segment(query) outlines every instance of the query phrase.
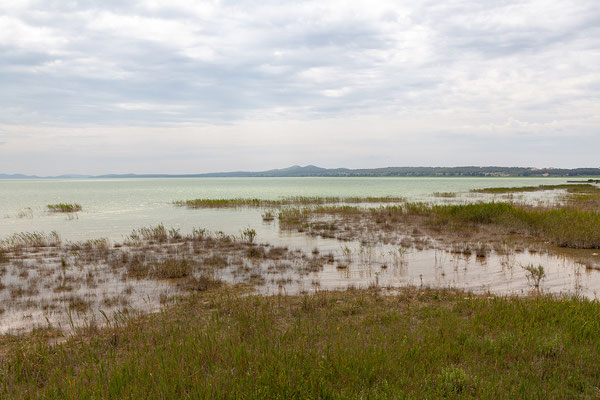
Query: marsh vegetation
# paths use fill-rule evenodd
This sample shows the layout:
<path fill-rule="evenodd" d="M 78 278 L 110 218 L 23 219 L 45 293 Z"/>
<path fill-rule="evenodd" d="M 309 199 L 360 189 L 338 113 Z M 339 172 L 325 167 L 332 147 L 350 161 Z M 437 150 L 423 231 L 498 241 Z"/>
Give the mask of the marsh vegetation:
<path fill-rule="evenodd" d="M 600 248 L 600 189 L 590 185 L 582 185 L 584 188 L 570 187 L 565 197 L 566 205 L 560 204 L 550 207 L 537 207 L 513 203 L 501 202 L 458 204 L 452 205 L 424 203 L 405 203 L 398 205 L 364 208 L 353 206 L 326 206 L 286 208 L 279 212 L 279 220 L 283 228 L 307 231 L 314 234 L 347 238 L 358 238 L 370 231 L 404 231 L 411 227 L 426 230 L 431 236 L 473 235 L 482 230 L 498 239 L 511 235 L 527 237 L 550 242 L 556 246 L 574 248 Z M 502 193 L 510 189 L 501 189 Z"/>
<path fill-rule="evenodd" d="M 82 210 L 82 206 L 80 204 L 76 203 L 59 203 L 55 204 L 48 204 L 47 207 L 50 212 L 71 213 L 77 212 Z"/>
<path fill-rule="evenodd" d="M 386 197 L 315 197 L 293 196 L 275 200 L 269 200 L 254 198 L 215 199 L 202 199 L 182 200 L 174 201 L 174 205 L 183 207 L 194 208 L 214 208 L 257 207 L 279 207 L 291 205 L 307 205 L 324 204 L 347 203 L 396 203 L 405 201 L 406 199 L 402 197 L 384 196 Z"/>

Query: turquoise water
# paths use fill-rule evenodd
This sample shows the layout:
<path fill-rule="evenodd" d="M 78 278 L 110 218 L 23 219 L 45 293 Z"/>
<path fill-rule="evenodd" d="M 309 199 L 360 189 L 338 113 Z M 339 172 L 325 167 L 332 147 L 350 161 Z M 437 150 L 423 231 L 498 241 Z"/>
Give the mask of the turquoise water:
<path fill-rule="evenodd" d="M 199 198 L 232 198 L 239 197 L 273 199 L 290 196 L 401 196 L 413 201 L 432 201 L 434 192 L 451 192 L 464 193 L 463 201 L 470 201 L 468 193 L 471 189 L 489 187 L 522 186 L 566 183 L 566 178 L 315 178 L 196 178 L 144 179 L 0 180 L 0 238 L 16 232 L 42 231 L 49 232 L 54 230 L 67 240 L 79 240 L 102 237 L 119 240 L 134 228 L 162 223 L 169 227 L 179 227 L 184 233 L 195 227 L 205 227 L 211 230 L 221 230 L 227 233 L 238 233 L 241 228 L 250 226 L 259 228 L 259 238 L 267 240 L 279 234 L 273 229 L 261 227 L 260 210 L 190 210 L 173 206 L 172 201 Z M 81 203 L 83 210 L 74 215 L 54 214 L 47 213 L 46 204 L 59 203 Z"/>

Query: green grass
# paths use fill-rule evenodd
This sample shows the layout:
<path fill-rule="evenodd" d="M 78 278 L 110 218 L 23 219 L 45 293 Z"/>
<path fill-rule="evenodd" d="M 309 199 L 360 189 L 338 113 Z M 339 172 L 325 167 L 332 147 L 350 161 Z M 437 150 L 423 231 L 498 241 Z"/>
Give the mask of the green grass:
<path fill-rule="evenodd" d="M 224 208 L 247 207 L 280 207 L 290 205 L 312 205 L 342 203 L 384 203 L 403 202 L 406 198 L 389 196 L 383 197 L 315 197 L 295 196 L 293 197 L 287 197 L 276 200 L 267 200 L 255 198 L 214 199 L 205 199 L 181 200 L 173 202 L 176 206 L 192 208 Z"/>
<path fill-rule="evenodd" d="M 474 225 L 493 225 L 504 228 L 510 232 L 521 233 L 540 237 L 551 241 L 556 245 L 563 247 L 580 248 L 600 248 L 600 211 L 594 210 L 584 210 L 566 207 L 558 208 L 525 208 L 507 203 L 477 203 L 479 204 L 456 205 L 442 205 L 424 206 L 420 212 L 429 213 L 434 217 L 434 223 L 440 226 L 451 224 Z"/>
<path fill-rule="evenodd" d="M 600 393 L 600 317 L 600 304 L 596 301 L 545 297 L 519 298 L 476 296 L 450 290 L 406 289 L 396 295 L 380 296 L 376 290 L 321 293 L 311 296 L 239 296 L 231 289 L 218 289 L 184 300 L 160 313 L 131 320 L 120 317 L 106 330 L 89 330 L 63 344 L 47 345 L 43 330 L 18 341 L 9 337 L 0 342 L 0 398 L 164 398 L 298 398 L 494 398 L 596 398 Z"/>
<path fill-rule="evenodd" d="M 54 212 L 69 213 L 77 212 L 82 210 L 82 206 L 80 204 L 76 203 L 58 203 L 56 204 L 48 204 L 47 207 L 50 212 Z"/>

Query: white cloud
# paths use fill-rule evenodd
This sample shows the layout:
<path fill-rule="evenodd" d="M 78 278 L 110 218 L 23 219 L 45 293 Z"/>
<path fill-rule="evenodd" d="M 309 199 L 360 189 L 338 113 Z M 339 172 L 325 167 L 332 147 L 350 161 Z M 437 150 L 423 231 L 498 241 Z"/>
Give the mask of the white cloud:
<path fill-rule="evenodd" d="M 0 46 L 11 47 L 23 50 L 41 51 L 51 53 L 58 53 L 68 44 L 69 40 L 56 31 L 58 30 L 51 27 L 43 26 L 39 27 L 28 24 L 17 18 L 5 15 L 0 15 Z"/>
<path fill-rule="evenodd" d="M 23 155 L 38 142 L 50 148 L 74 144 L 101 157 L 104 142 L 132 143 L 131 152 L 139 151 L 139 132 L 145 132 L 147 146 L 163 146 L 162 134 L 147 134 L 157 126 L 168 131 L 171 147 L 185 149 L 207 143 L 215 147 L 260 144 L 276 153 L 293 143 L 297 147 L 338 133 L 349 145 L 322 160 L 346 162 L 346 155 L 369 151 L 364 138 L 378 138 L 371 150 L 385 152 L 401 141 L 414 143 L 410 155 L 427 162 L 431 152 L 417 149 L 437 142 L 443 150 L 454 137 L 496 140 L 525 137 L 536 141 L 544 138 L 600 141 L 597 116 L 600 110 L 600 12 L 594 0 L 463 1 L 453 0 L 400 3 L 396 1 L 251 1 L 140 0 L 133 3 L 112 1 L 80 3 L 14 0 L 0 4 L 0 74 L 3 80 L 3 94 L 0 98 L 0 121 L 7 132 L 2 152 L 9 148 Z M 472 163 L 464 152 L 454 155 L 458 163 Z M 573 161 L 592 162 L 596 156 L 572 156 Z M 224 152 L 225 159 L 241 159 L 240 153 Z M 484 142 L 473 143 L 480 153 Z M 51 132 L 70 132 L 68 138 Z M 0 170 L 12 167 L 0 161 Z M 548 154 L 548 163 L 557 158 Z M 174 169 L 179 159 L 173 155 Z"/>

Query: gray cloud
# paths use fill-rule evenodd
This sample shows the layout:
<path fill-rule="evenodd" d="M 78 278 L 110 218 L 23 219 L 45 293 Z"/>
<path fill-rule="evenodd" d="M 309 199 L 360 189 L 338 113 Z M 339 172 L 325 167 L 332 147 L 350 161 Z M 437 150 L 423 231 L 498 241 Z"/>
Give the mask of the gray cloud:
<path fill-rule="evenodd" d="M 458 140 L 482 136 L 490 141 L 470 141 L 472 147 L 484 155 L 489 142 L 529 138 L 538 144 L 546 143 L 544 137 L 567 137 L 574 141 L 589 138 L 597 145 L 600 89 L 600 12 L 594 0 L 471 1 L 451 0 L 403 4 L 393 1 L 320 2 L 316 1 L 195 1 L 187 0 L 122 2 L 116 1 L 73 2 L 24 0 L 0 5 L 0 120 L 15 155 L 40 150 L 35 146 L 67 146 L 67 139 L 47 140 L 55 128 L 71 134 L 93 128 L 94 136 L 83 135 L 80 146 L 107 150 L 97 156 L 100 164 L 114 137 L 138 137 L 134 127 L 161 127 L 166 132 L 178 132 L 183 127 L 187 135 L 173 135 L 181 150 L 196 142 L 201 132 L 222 132 L 220 126 L 232 126 L 224 140 L 232 145 L 243 133 L 264 144 L 263 152 L 274 154 L 294 141 L 285 135 L 305 120 L 321 136 L 305 133 L 305 140 L 328 140 L 321 135 L 331 130 L 343 131 L 351 143 L 369 146 L 367 138 L 375 136 L 385 145 L 380 148 L 370 143 L 374 151 L 390 152 L 391 145 L 416 134 L 423 143 Z M 348 162 L 340 152 L 301 163 Z M 374 118 L 378 123 L 365 126 L 362 132 L 352 128 L 360 117 Z M 475 162 L 464 154 L 443 156 L 454 164 Z M 583 158 L 572 155 L 559 162 L 595 163 L 596 157 Z M 187 168 L 175 154 L 164 169 Z M 414 163 L 428 164 L 428 152 L 420 150 Z M 557 157 L 542 155 L 538 162 L 551 166 Z M 261 130 L 254 129 L 254 122 L 275 121 Z M 151 133 L 146 139 L 157 144 L 161 134 Z M 13 164 L 0 160 L 0 169 L 15 168 Z M 343 150 L 354 157 L 360 153 L 349 147 Z M 511 159 L 510 163 L 525 164 L 525 160 Z M 393 157 L 382 155 L 381 160 L 393 161 Z"/>

